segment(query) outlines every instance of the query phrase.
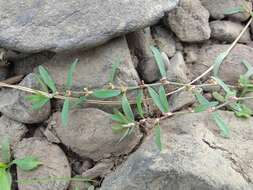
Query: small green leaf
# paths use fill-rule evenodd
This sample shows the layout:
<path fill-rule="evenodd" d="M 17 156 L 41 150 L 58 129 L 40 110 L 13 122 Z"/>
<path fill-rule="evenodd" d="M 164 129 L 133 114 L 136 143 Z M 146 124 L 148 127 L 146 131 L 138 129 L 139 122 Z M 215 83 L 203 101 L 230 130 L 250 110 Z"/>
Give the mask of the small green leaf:
<path fill-rule="evenodd" d="M 120 90 L 116 90 L 102 89 L 98 89 L 100 90 L 96 90 L 93 92 L 93 96 L 95 96 L 97 98 L 102 98 L 102 99 L 115 97 L 120 95 L 121 93 L 121 91 Z"/>
<path fill-rule="evenodd" d="M 160 52 L 156 47 L 152 46 L 150 47 L 152 52 L 154 56 L 160 72 L 162 77 L 165 78 L 166 78 L 166 71 L 164 62 L 162 56 Z"/>
<path fill-rule="evenodd" d="M 2 159 L 4 162 L 5 163 L 9 163 L 11 159 L 10 146 L 9 138 L 5 136 L 2 141 L 1 146 L 1 155 Z"/>
<path fill-rule="evenodd" d="M 253 111 L 248 107 L 244 104 L 238 103 L 236 104 L 238 105 L 240 109 L 234 110 L 235 114 L 237 117 L 246 118 L 250 118 L 251 116 L 252 114 L 253 116 Z"/>
<path fill-rule="evenodd" d="M 136 99 L 137 110 L 139 114 L 143 119 L 144 117 L 144 112 L 142 106 L 144 95 L 143 96 L 143 92 L 144 91 L 140 90 Z"/>
<path fill-rule="evenodd" d="M 130 135 L 132 130 L 131 129 L 133 128 L 127 128 L 124 133 L 122 137 L 119 139 L 118 143 L 121 143 L 124 139 Z"/>
<path fill-rule="evenodd" d="M 11 176 L 9 172 L 2 168 L 0 168 L 0 189 L 3 190 L 11 190 Z"/>
<path fill-rule="evenodd" d="M 73 83 L 73 74 L 76 68 L 76 66 L 79 61 L 77 58 L 71 65 L 67 75 L 66 88 L 68 91 L 70 89 Z"/>
<path fill-rule="evenodd" d="M 67 127 L 68 125 L 69 114 L 70 106 L 70 102 L 69 98 L 66 98 L 64 102 L 61 114 L 61 119 L 63 127 Z"/>
<path fill-rule="evenodd" d="M 83 96 L 79 97 L 79 98 L 75 100 L 71 100 L 70 103 L 70 109 L 72 109 L 82 105 L 87 99 L 85 96 Z"/>
<path fill-rule="evenodd" d="M 43 81 L 52 91 L 54 93 L 57 91 L 56 88 L 54 80 L 52 79 L 48 72 L 44 67 L 40 66 L 39 67 L 39 72 L 41 77 Z"/>
<path fill-rule="evenodd" d="M 221 134 L 225 137 L 228 137 L 229 135 L 229 128 L 223 119 L 218 112 L 213 112 L 212 115 L 212 117 L 216 124 L 219 128 L 221 130 Z"/>
<path fill-rule="evenodd" d="M 162 150 L 162 146 L 161 135 L 161 129 L 159 125 L 159 123 L 155 128 L 155 142 L 160 151 Z"/>
<path fill-rule="evenodd" d="M 41 108 L 51 100 L 49 98 L 44 96 L 40 94 L 35 94 L 37 95 L 31 95 L 26 97 L 26 99 L 30 101 L 32 104 L 32 109 L 36 110 Z"/>
<path fill-rule="evenodd" d="M 224 15 L 230 15 L 244 12 L 244 8 L 241 6 L 237 6 L 239 7 L 235 7 L 225 10 Z"/>
<path fill-rule="evenodd" d="M 165 113 L 169 112 L 169 106 L 165 90 L 163 86 L 160 86 L 159 89 L 159 95 L 161 103 L 164 109 Z"/>
<path fill-rule="evenodd" d="M 122 114 L 121 112 L 117 111 L 114 112 L 116 113 L 111 115 L 112 120 L 113 120 L 122 124 L 127 124 L 133 121 L 129 121 L 127 117 Z"/>
<path fill-rule="evenodd" d="M 119 59 L 116 61 L 117 62 L 112 65 L 112 70 L 110 74 L 109 81 L 109 82 L 113 83 L 114 80 L 119 67 L 122 63 L 123 62 Z"/>
<path fill-rule="evenodd" d="M 162 113 L 166 113 L 167 110 L 165 110 L 160 99 L 160 97 L 157 93 L 152 87 L 148 87 L 148 91 L 151 97 L 155 104 L 159 109 Z"/>
<path fill-rule="evenodd" d="M 219 69 L 221 64 L 222 64 L 226 57 L 227 57 L 228 53 L 227 51 L 220 53 L 216 58 L 214 62 L 214 69 L 213 67 L 214 76 L 217 77 L 219 73 Z"/>
<path fill-rule="evenodd" d="M 225 98 L 219 93 L 217 92 L 213 92 L 212 94 L 213 98 L 220 102 L 225 102 Z"/>
<path fill-rule="evenodd" d="M 227 84 L 226 84 L 220 79 L 216 77 L 212 77 L 224 90 L 227 94 L 227 95 L 231 96 L 235 96 L 236 94 L 236 92 L 231 90 Z"/>
<path fill-rule="evenodd" d="M 209 103 L 209 101 L 201 94 L 197 91 L 195 91 L 194 94 L 198 102 L 202 105 L 210 104 Z"/>
<path fill-rule="evenodd" d="M 122 108 L 125 115 L 128 119 L 128 120 L 133 122 L 135 121 L 133 112 L 132 111 L 131 107 L 127 98 L 125 94 L 122 96 Z"/>
<path fill-rule="evenodd" d="M 203 112 L 218 105 L 220 103 L 216 102 L 210 102 L 207 104 L 202 104 L 195 108 L 194 111 L 196 113 Z"/>
<path fill-rule="evenodd" d="M 122 132 L 122 130 L 126 129 L 121 125 L 115 125 L 111 127 L 114 133 Z"/>
<path fill-rule="evenodd" d="M 15 164 L 21 169 L 24 171 L 30 171 L 35 169 L 41 165 L 43 164 L 39 161 L 39 159 L 37 158 L 32 156 L 28 156 L 22 159 L 17 159 L 12 162 L 11 165 L 14 164 Z"/>

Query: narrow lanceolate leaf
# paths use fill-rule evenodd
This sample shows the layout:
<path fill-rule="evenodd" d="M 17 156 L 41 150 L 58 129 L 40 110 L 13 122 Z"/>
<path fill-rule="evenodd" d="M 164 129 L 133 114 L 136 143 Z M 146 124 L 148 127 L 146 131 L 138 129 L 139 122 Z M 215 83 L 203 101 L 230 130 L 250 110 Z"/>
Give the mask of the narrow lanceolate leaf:
<path fill-rule="evenodd" d="M 113 83 L 114 80 L 117 73 L 119 67 L 122 63 L 122 62 L 119 58 L 116 62 L 116 64 L 115 62 L 112 66 L 111 74 L 110 72 L 109 82 Z"/>
<path fill-rule="evenodd" d="M 123 132 L 121 131 L 125 129 L 122 125 L 118 124 L 119 125 L 115 125 L 111 127 L 113 132 L 116 133 Z"/>
<path fill-rule="evenodd" d="M 150 47 L 153 54 L 156 62 L 157 64 L 162 77 L 165 78 L 166 78 L 166 72 L 165 65 L 163 59 L 163 58 L 160 52 L 156 47 L 152 46 Z"/>
<path fill-rule="evenodd" d="M 5 163 L 9 163 L 11 159 L 10 146 L 9 138 L 8 137 L 4 137 L 1 144 L 1 155 L 2 159 L 4 162 Z"/>
<path fill-rule="evenodd" d="M 127 128 L 124 133 L 122 137 L 119 139 L 118 143 L 120 143 L 127 137 L 131 134 L 131 128 Z"/>
<path fill-rule="evenodd" d="M 56 88 L 54 80 L 52 79 L 48 72 L 44 67 L 40 66 L 39 67 L 39 72 L 41 77 L 43 81 L 52 91 L 54 93 L 57 91 Z"/>
<path fill-rule="evenodd" d="M 9 172 L 2 168 L 0 168 L 0 189 L 3 190 L 11 190 L 11 174 L 10 176 Z"/>
<path fill-rule="evenodd" d="M 203 112 L 218 105 L 220 103 L 216 102 L 210 102 L 207 104 L 201 104 L 194 109 L 195 114 L 196 113 Z"/>
<path fill-rule="evenodd" d="M 25 98 L 29 100 L 30 102 L 31 100 L 32 105 L 32 109 L 36 110 L 41 108 L 51 100 L 49 98 L 39 94 L 37 94 L 35 95 L 28 96 Z"/>
<path fill-rule="evenodd" d="M 237 117 L 246 118 L 250 118 L 253 114 L 253 113 L 252 109 L 248 107 L 244 104 L 240 103 L 236 103 L 237 106 L 238 104 L 239 109 L 235 110 L 234 109 L 235 114 Z"/>
<path fill-rule="evenodd" d="M 18 159 L 14 160 L 11 164 L 15 164 L 21 169 L 24 171 L 30 171 L 35 169 L 41 165 L 43 164 L 39 161 L 39 159 L 37 158 L 32 156 L 28 156 L 22 159 Z"/>
<path fill-rule="evenodd" d="M 77 58 L 71 65 L 67 75 L 66 88 L 68 91 L 70 89 L 73 83 L 73 74 L 76 68 L 76 66 L 79 60 Z"/>
<path fill-rule="evenodd" d="M 225 97 L 221 95 L 221 94 L 217 92 L 213 92 L 212 94 L 213 98 L 220 102 L 225 102 Z"/>
<path fill-rule="evenodd" d="M 121 94 L 121 91 L 119 90 L 115 90 L 103 89 L 99 89 L 101 90 L 96 90 L 93 92 L 93 96 L 97 97 L 95 98 L 100 98 L 102 99 L 115 97 Z"/>
<path fill-rule="evenodd" d="M 128 119 L 128 120 L 133 122 L 135 121 L 133 112 L 132 111 L 131 107 L 127 98 L 125 94 L 124 94 L 122 98 L 122 108 L 124 113 Z"/>
<path fill-rule="evenodd" d="M 160 150 L 162 150 L 162 146 L 161 133 L 161 129 L 159 125 L 159 123 L 155 128 L 155 142 L 157 146 L 159 149 Z"/>
<path fill-rule="evenodd" d="M 234 7 L 226 10 L 224 11 L 224 15 L 230 15 L 244 12 L 245 11 L 243 7 L 241 6 L 237 6 L 239 7 Z"/>
<path fill-rule="evenodd" d="M 160 97 L 157 93 L 152 87 L 148 87 L 148 90 L 149 94 L 151 97 L 156 106 L 158 107 L 161 112 L 166 113 L 166 110 L 164 108 L 160 99 Z"/>
<path fill-rule="evenodd" d="M 196 91 L 195 93 L 194 93 L 196 98 L 199 103 L 205 105 L 203 104 L 208 104 L 209 102 L 203 95 Z"/>
<path fill-rule="evenodd" d="M 61 114 L 61 119 L 63 127 L 67 127 L 68 123 L 69 115 L 70 106 L 70 102 L 69 98 L 66 98 L 64 102 Z"/>
<path fill-rule="evenodd" d="M 212 77 L 224 90 L 226 93 L 232 96 L 233 95 L 235 95 L 235 92 L 232 91 L 226 83 L 225 83 L 220 79 L 216 77 Z"/>
<path fill-rule="evenodd" d="M 159 89 L 159 94 L 160 100 L 164 109 L 164 110 L 166 113 L 169 112 L 169 106 L 165 90 L 163 86 L 160 86 Z"/>
<path fill-rule="evenodd" d="M 219 69 L 221 64 L 222 64 L 226 57 L 227 57 L 228 53 L 227 51 L 220 53 L 216 58 L 214 62 L 214 69 L 213 67 L 214 76 L 217 77 L 219 73 Z"/>
<path fill-rule="evenodd" d="M 70 109 L 80 106 L 88 99 L 84 96 L 83 96 L 79 97 L 79 98 L 75 100 L 70 102 Z"/>
<path fill-rule="evenodd" d="M 137 110 L 139 114 L 143 119 L 144 117 L 144 112 L 142 106 L 144 95 L 143 96 L 143 92 L 144 91 L 140 90 L 136 99 Z"/>
<path fill-rule="evenodd" d="M 212 117 L 216 124 L 219 128 L 221 132 L 221 133 L 224 137 L 228 137 L 229 135 L 229 128 L 221 116 L 218 112 L 213 112 L 212 115 Z"/>

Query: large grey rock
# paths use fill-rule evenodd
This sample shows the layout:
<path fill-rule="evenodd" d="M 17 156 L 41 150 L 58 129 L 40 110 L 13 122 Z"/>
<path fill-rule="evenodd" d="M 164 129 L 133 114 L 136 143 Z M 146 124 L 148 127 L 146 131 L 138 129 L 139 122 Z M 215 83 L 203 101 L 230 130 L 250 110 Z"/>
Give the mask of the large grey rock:
<path fill-rule="evenodd" d="M 38 0 L 34 1 L 28 0 L 16 0 L 9 2 L 1 0 L 0 17 L 0 46 L 24 52 L 38 52 L 43 50 L 58 51 L 70 49 L 94 47 L 101 44 L 114 37 L 130 31 L 150 25 L 154 23 L 163 17 L 164 13 L 170 10 L 176 6 L 178 0 L 137 0 L 133 1 L 123 0 L 71 0 L 58 0 L 54 1 L 48 0 L 42 1 Z"/>
<path fill-rule="evenodd" d="M 61 117 L 59 112 L 54 113 L 52 117 L 48 126 L 48 130 L 51 130 L 59 139 L 63 144 L 79 155 L 84 158 L 90 158 L 96 161 L 100 160 L 109 156 L 116 156 L 126 154 L 132 151 L 135 146 L 140 142 L 142 135 L 137 126 L 134 130 L 132 134 L 119 144 L 118 142 L 123 134 L 121 133 L 114 133 L 111 128 L 115 123 L 111 119 L 111 115 L 98 109 L 92 108 L 88 108 L 86 109 L 78 109 L 72 110 L 69 114 L 69 121 L 67 127 L 63 127 L 61 123 Z"/>
<path fill-rule="evenodd" d="M 14 146 L 23 138 L 28 130 L 24 124 L 17 122 L 8 118 L 4 116 L 0 117 L 0 135 L 2 140 L 5 136 L 6 137 L 9 139 L 11 145 Z"/>
<path fill-rule="evenodd" d="M 233 113 L 227 112 L 220 112 L 224 119 L 231 126 L 230 139 L 223 138 L 219 133 L 209 113 L 189 114 L 180 116 L 165 120 L 160 124 L 162 128 L 162 134 L 163 150 L 160 152 L 155 144 L 154 136 L 150 135 L 143 143 L 139 149 L 134 153 L 113 173 L 106 177 L 100 190 L 127 190 L 131 189 L 140 190 L 230 190 L 249 190 L 253 189 L 253 170 L 252 166 L 253 162 L 253 119 L 243 120 L 236 118 Z"/>
<path fill-rule="evenodd" d="M 225 12 L 237 7 L 241 6 L 246 4 L 250 11 L 252 8 L 252 2 L 247 0 L 200 0 L 203 6 L 210 12 L 210 16 L 214 19 L 222 19 L 226 16 L 225 13 Z M 231 19 L 233 19 L 239 21 L 243 21 L 247 20 L 250 16 L 249 13 L 245 12 L 243 13 L 239 13 L 227 16 Z"/>
<path fill-rule="evenodd" d="M 242 63 L 243 59 L 244 60 L 248 62 L 252 65 L 253 65 L 253 48 L 250 47 L 245 45 L 239 44 L 237 44 L 224 61 L 220 67 L 219 72 L 219 77 L 229 84 L 237 84 L 240 75 L 245 74 L 246 70 L 246 68 Z M 205 71 L 209 68 L 208 67 L 212 65 L 219 54 L 226 51 L 229 47 L 229 45 L 208 45 L 203 47 L 202 47 L 199 52 L 197 61 L 192 65 L 191 70 L 192 75 L 193 73 L 193 78 L 195 78 L 200 75 Z M 206 75 L 209 76 L 211 75 Z"/>
<path fill-rule="evenodd" d="M 84 87 L 93 88 L 101 88 L 105 85 L 109 83 L 109 80 L 112 69 L 112 65 L 116 63 L 119 60 L 123 61 L 118 68 L 118 71 L 115 77 L 115 84 L 121 84 L 125 86 L 132 85 L 137 85 L 139 81 L 138 75 L 134 67 L 128 47 L 125 37 L 121 37 L 116 39 L 115 39 L 104 45 L 94 49 L 87 51 L 78 51 L 71 53 L 60 53 L 55 55 L 52 60 L 43 65 L 48 69 L 51 75 L 54 79 L 56 83 L 59 87 L 63 87 L 66 82 L 67 78 L 67 74 L 71 64 L 75 59 L 79 59 L 73 78 L 73 88 L 78 88 L 83 89 Z"/>
<path fill-rule="evenodd" d="M 165 24 L 166 23 L 181 41 L 186 42 L 200 42 L 206 40 L 210 38 L 210 34 L 211 32 L 208 21 L 209 17 L 209 13 L 201 4 L 199 0 L 181 0 L 178 5 L 175 9 L 168 13 L 168 18 L 167 16 Z"/>
<path fill-rule="evenodd" d="M 19 159 L 23 158 L 26 156 L 33 156 L 39 159 L 39 161 L 43 164 L 36 169 L 32 171 L 27 172 L 20 170 L 22 169 L 17 168 L 17 178 L 21 180 L 24 179 L 37 179 L 64 178 L 71 178 L 71 169 L 67 158 L 63 151 L 56 145 L 50 143 L 45 140 L 38 138 L 28 138 L 30 139 L 25 139 L 20 142 L 14 150 L 14 158 Z M 35 182 L 31 184 L 22 183 L 18 183 L 19 190 L 67 190 L 69 183 L 69 181 L 55 180 L 51 180 L 47 181 Z"/>
<path fill-rule="evenodd" d="M 28 101 L 26 97 L 30 95 L 32 95 L 28 93 L 20 90 L 12 89 L 2 89 L 0 92 L 0 112 L 1 112 L 6 116 L 14 120 L 24 123 L 30 124 L 35 123 L 39 123 L 45 120 L 49 117 L 51 111 L 51 107 L 50 102 L 49 102 L 39 109 L 32 109 L 32 105 L 30 101 Z M 37 77 L 33 74 L 29 74 L 21 81 L 19 85 L 22 86 L 34 89 L 41 90 L 42 86 L 36 78 Z"/>
<path fill-rule="evenodd" d="M 8 67 L 4 66 L 0 66 L 0 81 L 3 80 L 4 80 L 8 77 L 9 71 Z"/>
<path fill-rule="evenodd" d="M 222 21 L 216 20 L 218 21 L 214 21 L 210 22 L 211 34 L 211 38 L 218 40 L 222 42 L 226 42 L 231 43 L 236 39 L 243 29 L 245 27 L 241 24 L 236 22 L 228 21 Z M 247 29 L 243 36 L 240 38 L 239 42 L 245 43 L 249 43 L 251 40 L 250 33 L 250 31 L 251 30 Z"/>

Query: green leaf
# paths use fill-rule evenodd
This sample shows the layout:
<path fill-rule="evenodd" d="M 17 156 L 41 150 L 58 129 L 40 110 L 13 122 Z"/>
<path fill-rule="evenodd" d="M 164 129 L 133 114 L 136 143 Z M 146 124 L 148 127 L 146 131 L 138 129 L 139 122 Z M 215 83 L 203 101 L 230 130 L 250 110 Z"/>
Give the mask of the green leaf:
<path fill-rule="evenodd" d="M 111 74 L 110 72 L 109 82 L 113 83 L 114 80 L 119 67 L 122 63 L 122 62 L 119 58 L 116 62 L 116 64 L 115 62 L 112 66 Z"/>
<path fill-rule="evenodd" d="M 44 83 L 39 75 L 35 74 L 36 79 L 40 84 L 42 88 L 42 89 L 44 92 L 48 92 L 48 88 L 46 84 L 45 86 L 45 83 Z"/>
<path fill-rule="evenodd" d="M 213 67 L 214 76 L 217 77 L 219 72 L 220 65 L 222 64 L 226 57 L 227 57 L 228 53 L 227 51 L 220 53 L 216 58 L 214 62 L 214 69 Z"/>
<path fill-rule="evenodd" d="M 148 91 L 151 97 L 155 104 L 159 109 L 162 113 L 166 113 L 167 110 L 165 110 L 162 103 L 160 99 L 160 97 L 152 87 L 148 87 Z"/>
<path fill-rule="evenodd" d="M 67 127 L 68 125 L 69 114 L 70 106 L 70 102 L 69 98 L 66 98 L 64 102 L 61 114 L 61 119 L 63 127 Z"/>
<path fill-rule="evenodd" d="M 39 67 L 39 72 L 41 77 L 43 81 L 52 91 L 54 93 L 57 91 L 56 88 L 54 80 L 52 79 L 48 72 L 44 67 L 40 66 Z"/>
<path fill-rule="evenodd" d="M 122 96 L 122 108 L 125 115 L 128 119 L 128 120 L 133 122 L 135 121 L 133 112 L 132 111 L 131 107 L 127 98 L 125 94 Z"/>
<path fill-rule="evenodd" d="M 162 56 L 160 52 L 156 47 L 152 46 L 150 47 L 155 59 L 157 64 L 162 77 L 165 78 L 166 78 L 166 71 L 164 62 Z"/>
<path fill-rule="evenodd" d="M 67 75 L 66 88 L 68 91 L 70 89 L 73 83 L 73 74 L 76 68 L 76 66 L 79 61 L 77 58 L 71 65 Z"/>
<path fill-rule="evenodd" d="M 225 102 L 225 98 L 219 93 L 217 92 L 213 92 L 212 94 L 213 98 L 220 102 Z"/>
<path fill-rule="evenodd" d="M 230 15 L 244 12 L 244 8 L 241 6 L 237 6 L 239 7 L 234 7 L 226 10 L 224 11 L 224 15 Z"/>
<path fill-rule="evenodd" d="M 131 122 L 131 120 L 130 122 L 126 116 L 125 116 L 120 112 L 119 111 L 115 111 L 115 112 L 116 113 L 111 115 L 112 120 L 113 120 L 120 123 L 125 124 L 127 124 Z"/>
<path fill-rule="evenodd" d="M 9 138 L 5 136 L 2 141 L 1 146 L 1 155 L 2 159 L 4 162 L 5 163 L 9 163 L 11 159 L 10 145 Z"/>
<path fill-rule="evenodd" d="M 224 137 L 228 137 L 229 135 L 229 128 L 223 119 L 218 112 L 213 112 L 212 114 L 212 118 L 215 122 L 217 126 L 218 126 L 221 131 L 221 133 Z"/>
<path fill-rule="evenodd" d="M 137 109 L 137 111 L 142 118 L 144 118 L 144 112 L 142 106 L 144 95 L 143 96 L 143 92 L 144 91 L 140 90 L 136 99 Z"/>
<path fill-rule="evenodd" d="M 249 79 L 253 74 L 253 68 L 251 64 L 247 61 L 246 60 L 242 60 L 242 62 L 241 63 L 246 67 L 247 71 L 244 75 L 245 77 Z"/>
<path fill-rule="evenodd" d="M 163 86 L 160 86 L 159 89 L 159 95 L 161 103 L 164 109 L 165 113 L 169 112 L 169 106 L 165 90 Z"/>
<path fill-rule="evenodd" d="M 162 146 L 161 135 L 161 129 L 159 125 L 159 123 L 155 128 L 155 142 L 160 151 L 162 150 Z"/>
<path fill-rule="evenodd" d="M 11 164 L 16 164 L 18 167 L 24 171 L 30 171 L 35 169 L 41 165 L 43 164 L 39 161 L 39 159 L 37 158 L 32 156 L 28 156 L 22 159 L 16 159 L 10 164 L 13 165 Z"/>
<path fill-rule="evenodd" d="M 125 131 L 125 132 L 121 138 L 119 139 L 118 143 L 120 143 L 127 137 L 131 134 L 133 128 L 127 128 Z"/>
<path fill-rule="evenodd" d="M 37 95 L 31 95 L 26 97 L 26 99 L 30 101 L 32 104 L 32 109 L 36 110 L 41 108 L 51 100 L 47 97 L 40 94 L 35 94 Z"/>
<path fill-rule="evenodd" d="M 113 132 L 115 133 L 122 132 L 122 130 L 126 129 L 121 125 L 115 125 L 111 127 Z"/>
<path fill-rule="evenodd" d="M 203 112 L 218 105 L 220 103 L 216 102 L 210 102 L 207 104 L 202 104 L 196 107 L 194 110 L 195 113 Z"/>
<path fill-rule="evenodd" d="M 210 104 L 209 103 L 209 101 L 202 95 L 197 91 L 195 91 L 194 94 L 198 102 L 202 105 Z"/>
<path fill-rule="evenodd" d="M 236 104 L 241 108 L 237 110 L 234 110 L 235 114 L 237 117 L 246 118 L 250 118 L 251 116 L 252 114 L 253 116 L 253 111 L 248 107 L 244 104 L 238 103 Z"/>
<path fill-rule="evenodd" d="M 116 90 L 102 89 L 98 89 L 100 90 L 96 90 L 93 92 L 93 96 L 95 96 L 97 98 L 102 98 L 102 99 L 115 97 L 121 94 L 121 91 L 120 90 Z"/>
<path fill-rule="evenodd" d="M 0 189 L 3 190 L 11 190 L 11 176 L 9 172 L 2 168 L 0 168 Z"/>

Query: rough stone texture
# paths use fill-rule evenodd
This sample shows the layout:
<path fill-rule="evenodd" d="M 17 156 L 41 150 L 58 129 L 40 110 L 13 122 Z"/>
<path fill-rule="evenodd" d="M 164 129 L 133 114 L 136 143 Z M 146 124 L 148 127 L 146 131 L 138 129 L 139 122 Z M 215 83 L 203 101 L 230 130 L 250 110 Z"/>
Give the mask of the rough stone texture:
<path fill-rule="evenodd" d="M 249 190 L 253 188 L 253 171 L 252 167 L 253 161 L 253 119 L 243 120 L 236 118 L 233 113 L 227 112 L 220 112 L 231 127 L 230 138 L 228 139 L 223 138 L 219 133 L 209 113 L 189 114 L 180 116 L 165 120 L 160 124 L 163 131 L 162 140 L 164 149 L 160 152 L 156 146 L 153 135 L 149 136 L 138 150 L 130 156 L 126 162 L 122 165 L 113 173 L 107 177 L 105 179 L 100 190 L 127 190 L 131 189 L 140 190 L 190 190 L 194 189 L 199 190 Z"/>
<path fill-rule="evenodd" d="M 133 132 L 130 136 L 120 143 L 118 143 L 123 134 L 121 133 L 113 133 L 111 127 L 115 124 L 111 119 L 111 115 L 98 109 L 92 108 L 88 108 L 86 109 L 78 109 L 74 110 L 69 113 L 69 122 L 68 127 L 64 128 L 61 124 L 61 120 L 60 113 L 56 112 L 51 119 L 48 127 L 60 140 L 65 146 L 70 147 L 72 151 L 84 158 L 90 158 L 96 161 L 100 160 L 111 155 L 120 155 L 129 153 L 140 141 L 142 135 L 137 127 L 135 128 Z"/>
<path fill-rule="evenodd" d="M 1 112 L 6 116 L 12 119 L 20 122 L 29 124 L 33 123 L 37 123 L 41 122 L 45 120 L 49 117 L 51 110 L 50 101 L 41 108 L 36 110 L 32 108 L 31 102 L 26 99 L 26 96 L 31 95 L 31 94 L 19 90 L 11 89 L 4 89 L 0 91 L 0 112 Z M 37 81 L 35 75 L 33 74 L 29 74 L 23 79 L 19 85 L 24 86 L 29 88 L 41 90 L 42 88 L 41 84 Z"/>
<path fill-rule="evenodd" d="M 100 88 L 109 83 L 109 77 L 111 73 L 112 69 L 112 65 L 116 63 L 119 59 L 124 62 L 118 67 L 118 71 L 115 77 L 115 84 L 130 85 L 137 85 L 139 81 L 138 75 L 133 65 L 127 43 L 125 37 L 121 37 L 113 40 L 106 44 L 100 47 L 87 51 L 79 51 L 71 53 L 60 53 L 55 55 L 52 60 L 43 65 L 48 69 L 51 75 L 54 79 L 57 85 L 62 87 L 66 83 L 67 75 L 69 69 L 71 64 L 76 60 L 74 59 L 79 59 L 73 78 L 73 87 L 83 89 L 84 87 L 95 88 Z"/>
<path fill-rule="evenodd" d="M 150 46 L 155 44 L 154 43 L 151 34 L 150 28 L 147 28 L 131 33 L 127 36 L 128 43 L 131 51 L 132 52 L 136 55 L 137 59 L 138 57 L 138 62 L 137 69 L 140 75 L 141 79 L 143 79 L 145 82 L 150 83 L 159 80 L 160 76 L 159 68 L 158 67 L 153 56 Z"/>
<path fill-rule="evenodd" d="M 210 16 L 214 19 L 222 19 L 226 16 L 223 14 L 227 11 L 225 10 L 230 10 L 233 8 L 238 7 L 244 4 L 248 6 L 250 11 L 252 8 L 252 2 L 245 0 L 200 0 L 203 6 L 210 12 Z M 230 15 L 229 14 L 228 18 L 233 19 L 239 21 L 243 21 L 247 20 L 250 16 L 249 14 L 245 12 L 246 13 L 241 13 Z"/>
<path fill-rule="evenodd" d="M 18 179 L 30 179 L 43 178 L 41 179 L 50 178 L 55 178 L 64 177 L 68 178 L 71 177 L 71 171 L 68 160 L 64 153 L 59 147 L 39 138 L 28 138 L 30 139 L 25 139 L 20 142 L 14 150 L 14 157 L 18 159 L 24 158 L 25 156 L 29 155 L 37 157 L 44 164 L 36 169 L 32 171 L 28 172 L 23 171 L 17 168 L 17 175 Z M 63 181 L 55 180 L 57 181 L 52 181 L 44 183 L 22 184 L 23 183 L 18 184 L 19 190 L 67 190 L 69 183 L 68 181 Z"/>
<path fill-rule="evenodd" d="M 175 94 L 170 97 L 169 103 L 171 104 L 170 107 L 171 112 L 177 111 L 183 108 L 187 107 L 191 105 L 196 101 L 195 97 L 192 92 L 188 91 L 182 91 L 180 92 Z"/>
<path fill-rule="evenodd" d="M 152 34 L 154 38 L 156 44 L 162 52 L 166 53 L 168 57 L 172 57 L 176 52 L 176 44 L 175 37 L 171 31 L 165 29 L 165 28 L 161 26 L 157 26 L 152 28 Z"/>
<path fill-rule="evenodd" d="M 245 73 L 246 72 L 246 68 L 245 67 L 241 62 L 242 60 L 246 60 L 248 62 L 253 65 L 253 48 L 250 47 L 245 45 L 237 44 L 234 49 L 233 49 L 220 67 L 219 73 L 219 77 L 229 84 L 236 84 L 238 81 L 240 75 Z M 193 73 L 193 78 L 197 77 L 205 71 L 206 71 L 208 67 L 212 65 L 217 56 L 221 53 L 225 51 L 229 48 L 229 45 L 208 45 L 203 47 L 200 51 L 199 56 L 196 62 L 192 65 L 191 70 L 192 75 Z"/>
<path fill-rule="evenodd" d="M 9 71 L 8 67 L 4 66 L 0 66 L 0 81 L 3 80 L 5 80 L 7 77 L 9 73 Z"/>
<path fill-rule="evenodd" d="M 24 124 L 20 123 L 19 123 L 4 116 L 3 116 L 1 117 L 0 118 L 0 133 L 1 139 L 5 137 L 8 137 L 9 140 L 11 145 L 14 146 L 22 139 L 28 130 Z"/>
<path fill-rule="evenodd" d="M 69 186 L 68 190 L 89 190 L 88 187 L 89 189 L 89 184 L 84 182 L 76 181 L 71 181 Z M 80 176 L 76 176 L 74 177 L 80 178 Z"/>
<path fill-rule="evenodd" d="M 241 24 L 236 22 L 228 21 L 222 21 L 216 20 L 218 21 L 214 21 L 210 22 L 211 34 L 211 38 L 224 42 L 232 43 L 237 37 L 243 29 L 245 27 Z M 248 29 L 240 39 L 239 42 L 245 43 L 249 43 L 251 40 L 250 34 L 250 30 Z"/>
<path fill-rule="evenodd" d="M 58 51 L 69 49 L 88 47 L 93 47 L 101 44 L 114 37 L 130 31 L 150 25 L 154 23 L 163 17 L 164 13 L 175 7 L 179 0 L 137 0 L 133 1 L 125 0 L 95 0 L 91 1 L 87 0 L 62 1 L 58 0 L 54 1 L 48 0 L 44 1 L 16 0 L 9 2 L 1 0 L 0 16 L 1 20 L 0 25 L 0 46 L 24 52 L 37 52 L 45 50 Z"/>
<path fill-rule="evenodd" d="M 209 15 L 208 11 L 202 6 L 199 0 L 181 0 L 178 5 L 175 9 L 168 13 L 168 16 L 165 22 L 166 24 L 168 21 L 168 25 L 171 29 L 181 41 L 186 42 L 200 42 L 209 39 L 211 31 L 208 23 Z"/>

